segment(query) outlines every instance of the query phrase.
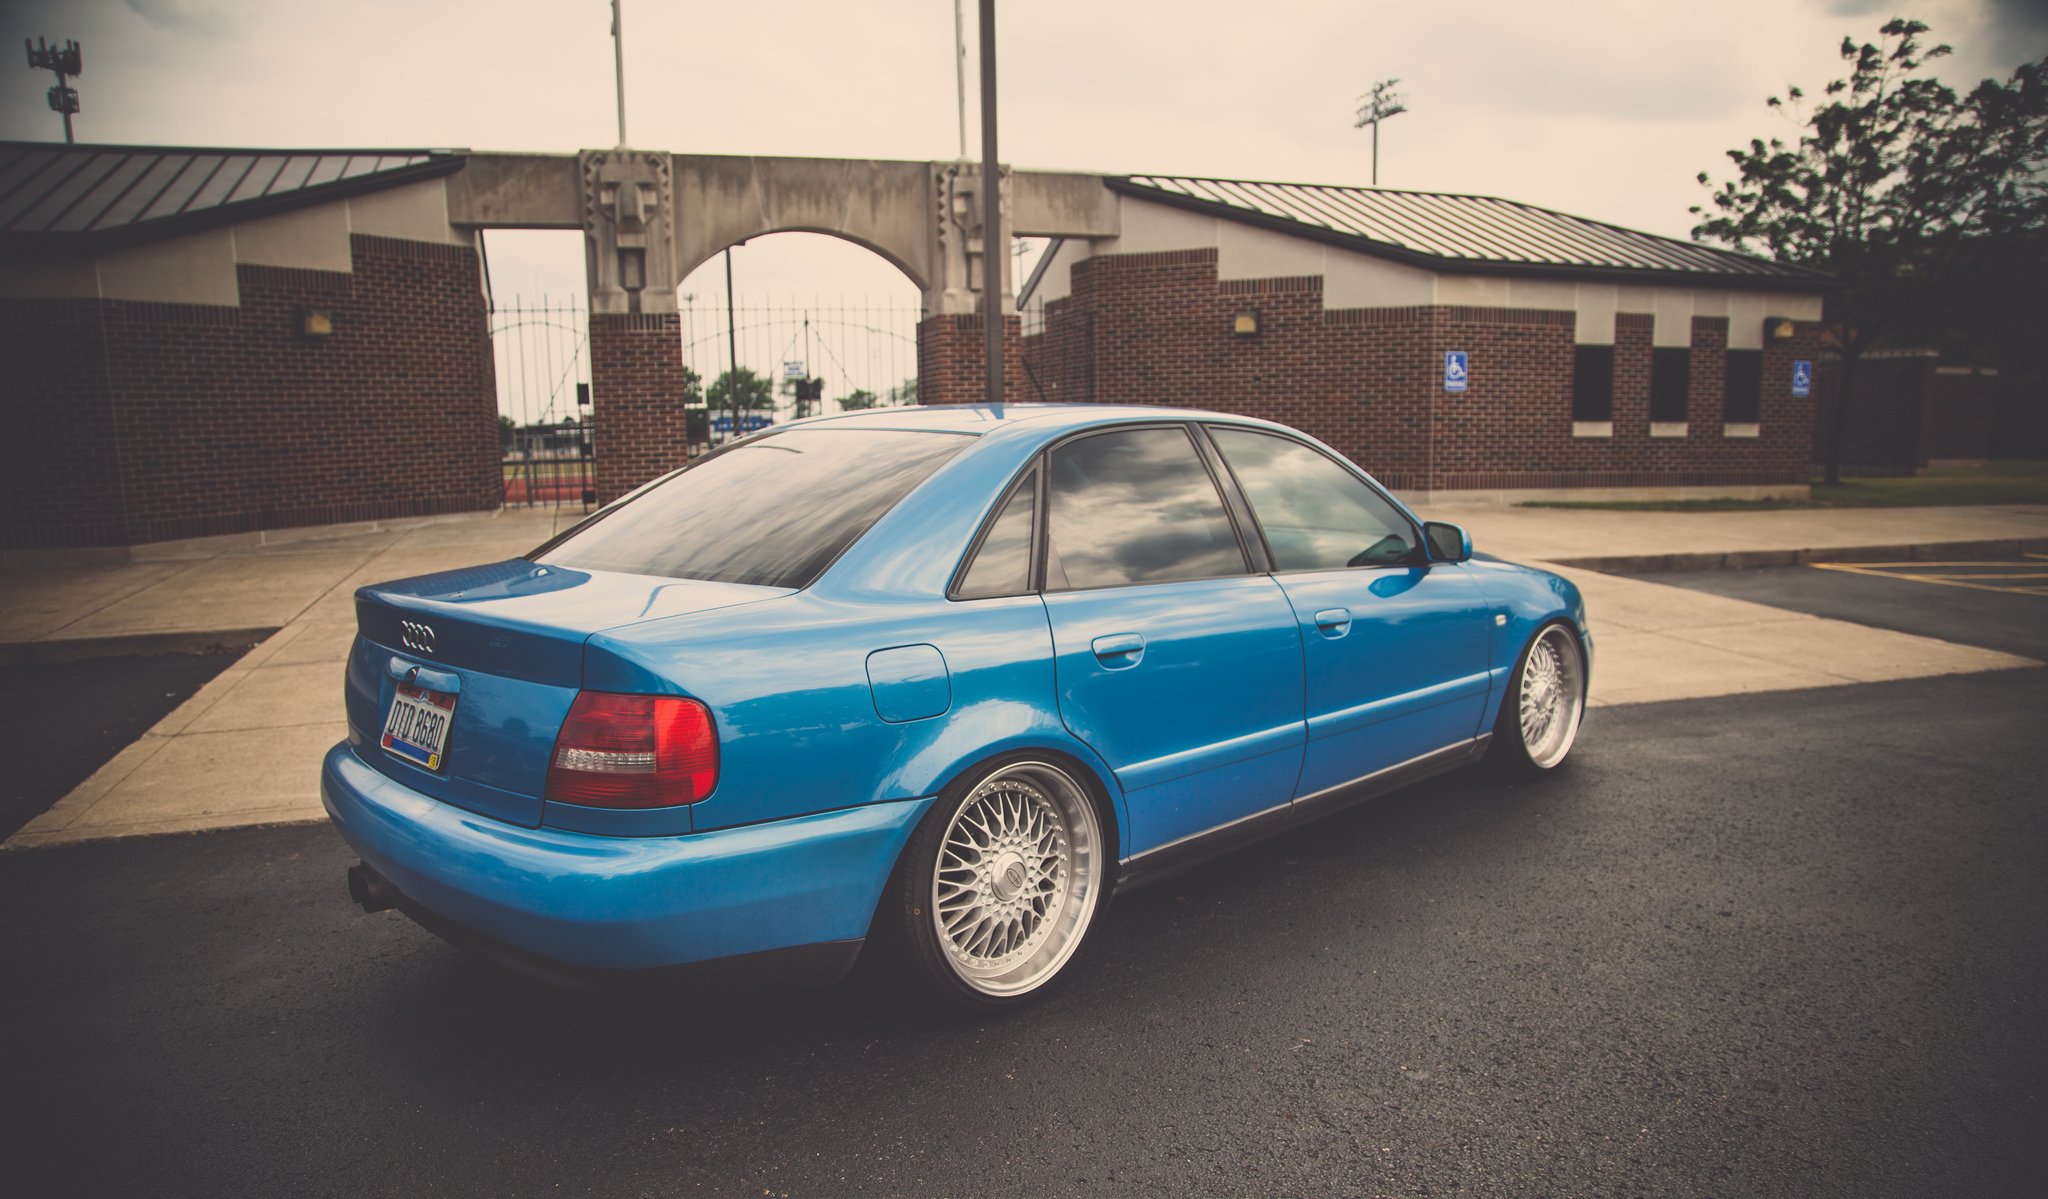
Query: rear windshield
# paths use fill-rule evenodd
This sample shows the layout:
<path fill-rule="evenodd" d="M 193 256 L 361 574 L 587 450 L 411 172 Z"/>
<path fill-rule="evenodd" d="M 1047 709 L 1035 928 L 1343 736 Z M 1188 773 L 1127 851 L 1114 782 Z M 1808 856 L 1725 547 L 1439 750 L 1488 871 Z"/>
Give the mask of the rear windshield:
<path fill-rule="evenodd" d="M 536 561 L 581 569 L 792 588 L 807 587 L 835 558 L 899 500 L 973 440 L 957 434 L 910 431 L 809 429 L 773 433 L 707 454 L 634 499 L 575 528 L 531 554 Z"/>

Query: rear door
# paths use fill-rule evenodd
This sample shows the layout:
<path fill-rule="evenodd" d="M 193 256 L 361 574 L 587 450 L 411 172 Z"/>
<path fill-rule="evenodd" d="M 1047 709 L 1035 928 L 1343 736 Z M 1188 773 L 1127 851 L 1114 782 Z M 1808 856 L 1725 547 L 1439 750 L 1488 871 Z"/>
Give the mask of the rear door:
<path fill-rule="evenodd" d="M 1132 855 L 1288 802 L 1301 764 L 1303 675 L 1300 639 L 1290 605 L 1272 578 L 1253 574 L 1216 484 L 1186 425 L 1115 428 L 1056 445 L 1048 456 L 1044 597 L 1053 636 L 1061 716 L 1068 728 L 1109 762 L 1126 794 Z"/>
<path fill-rule="evenodd" d="M 1300 631 L 1306 669 L 1306 749 L 1297 794 L 1303 797 L 1469 739 L 1477 733 L 1488 688 L 1490 609 L 1474 578 L 1462 565 L 1427 561 L 1414 522 L 1351 469 L 1306 443 L 1271 432 L 1212 425 L 1207 429 L 1251 508 Z"/>

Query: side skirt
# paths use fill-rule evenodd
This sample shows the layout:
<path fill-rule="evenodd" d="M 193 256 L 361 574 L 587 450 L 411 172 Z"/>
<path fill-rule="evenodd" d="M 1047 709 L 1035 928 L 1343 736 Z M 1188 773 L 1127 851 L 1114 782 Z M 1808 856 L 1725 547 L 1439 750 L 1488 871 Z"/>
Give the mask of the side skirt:
<path fill-rule="evenodd" d="M 1489 732 L 1278 806 L 1202 832 L 1198 832 L 1124 860 L 1115 890 L 1141 887 L 1181 873 L 1201 863 L 1303 824 L 1477 760 L 1484 754 L 1493 734 Z"/>

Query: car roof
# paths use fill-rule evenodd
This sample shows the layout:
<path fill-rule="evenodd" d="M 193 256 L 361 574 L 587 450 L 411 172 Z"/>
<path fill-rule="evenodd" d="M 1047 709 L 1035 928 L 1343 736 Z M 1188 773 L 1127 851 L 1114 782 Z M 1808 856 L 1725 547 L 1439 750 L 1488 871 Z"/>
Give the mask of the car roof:
<path fill-rule="evenodd" d="M 939 431 L 979 436 L 1016 429 L 1048 439 L 1072 430 L 1096 425 L 1144 421 L 1201 419 L 1279 428 L 1270 422 L 1200 409 L 1099 403 L 1024 403 L 999 405 L 934 405 L 865 410 L 802 420 L 781 428 Z"/>

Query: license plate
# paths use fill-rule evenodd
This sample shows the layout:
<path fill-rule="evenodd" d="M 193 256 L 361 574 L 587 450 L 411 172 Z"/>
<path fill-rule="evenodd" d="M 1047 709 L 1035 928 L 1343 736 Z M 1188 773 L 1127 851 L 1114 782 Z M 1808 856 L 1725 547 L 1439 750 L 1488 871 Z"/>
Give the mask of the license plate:
<path fill-rule="evenodd" d="M 435 772 L 441 768 L 457 699 L 456 694 L 433 691 L 402 682 L 397 684 L 381 740 L 382 747 L 392 753 Z"/>

